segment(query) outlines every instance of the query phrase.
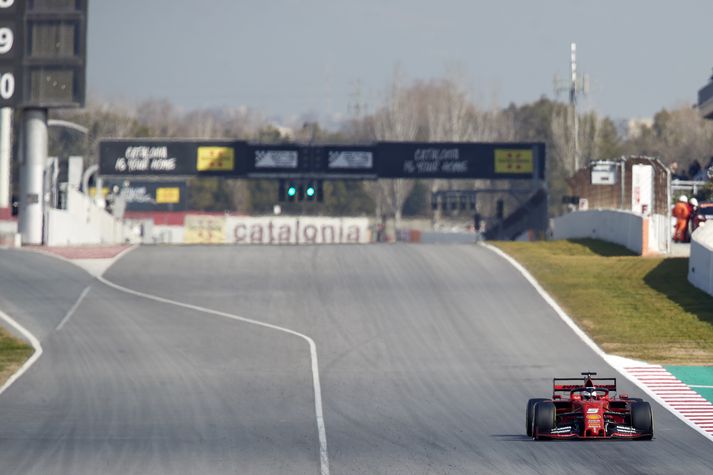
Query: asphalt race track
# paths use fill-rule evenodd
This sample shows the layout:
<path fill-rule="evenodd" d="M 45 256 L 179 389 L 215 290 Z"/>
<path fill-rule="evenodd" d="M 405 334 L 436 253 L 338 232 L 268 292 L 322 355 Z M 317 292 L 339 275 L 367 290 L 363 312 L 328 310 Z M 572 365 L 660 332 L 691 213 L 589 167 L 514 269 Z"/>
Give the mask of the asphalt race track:
<path fill-rule="evenodd" d="M 524 435 L 524 411 L 527 398 L 548 396 L 553 376 L 577 376 L 581 370 L 598 371 L 601 376 L 617 376 L 559 318 L 517 271 L 490 250 L 472 245 L 374 245 L 317 247 L 141 247 L 121 258 L 104 277 L 129 289 L 197 306 L 192 309 L 127 293 L 99 282 L 66 262 L 24 251 L 0 251 L 0 308 L 15 317 L 41 340 L 45 352 L 32 368 L 0 397 L 0 472 L 4 474 L 319 474 L 320 452 L 309 344 L 294 334 L 201 311 L 202 307 L 300 332 L 316 342 L 330 472 L 334 474 L 509 473 L 643 474 L 710 473 L 713 462 L 713 444 L 653 402 L 657 437 L 651 442 L 601 441 L 534 442 Z M 640 392 L 621 377 L 620 390 L 639 397 Z M 67 314 L 84 291 L 85 296 L 68 319 Z"/>

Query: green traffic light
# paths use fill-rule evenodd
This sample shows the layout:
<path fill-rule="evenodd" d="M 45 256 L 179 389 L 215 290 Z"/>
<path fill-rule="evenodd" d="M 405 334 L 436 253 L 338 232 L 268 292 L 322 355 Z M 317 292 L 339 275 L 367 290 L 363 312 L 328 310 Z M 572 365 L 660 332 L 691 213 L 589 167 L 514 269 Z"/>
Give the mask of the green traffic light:
<path fill-rule="evenodd" d="M 289 197 L 293 197 L 296 195 L 297 191 L 296 187 L 294 186 L 290 186 L 287 191 L 287 193 Z"/>
<path fill-rule="evenodd" d="M 306 195 L 309 197 L 313 197 L 315 194 L 315 188 L 311 186 L 306 189 Z"/>

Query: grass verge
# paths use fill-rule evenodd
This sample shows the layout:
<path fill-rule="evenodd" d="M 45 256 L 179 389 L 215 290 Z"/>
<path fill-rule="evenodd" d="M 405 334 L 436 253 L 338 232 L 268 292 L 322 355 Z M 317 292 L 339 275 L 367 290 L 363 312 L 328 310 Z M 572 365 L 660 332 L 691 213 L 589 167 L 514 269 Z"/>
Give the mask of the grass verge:
<path fill-rule="evenodd" d="M 0 387 L 4 384 L 10 376 L 16 372 L 34 352 L 32 346 L 21 340 L 13 336 L 6 330 L 0 327 Z"/>
<path fill-rule="evenodd" d="M 494 244 L 520 262 L 527 269 L 578 324 L 607 353 L 663 364 L 713 364 L 713 298 L 690 284 L 687 279 L 687 258 L 642 258 L 617 245 L 595 240 L 524 242 L 499 242 Z"/>

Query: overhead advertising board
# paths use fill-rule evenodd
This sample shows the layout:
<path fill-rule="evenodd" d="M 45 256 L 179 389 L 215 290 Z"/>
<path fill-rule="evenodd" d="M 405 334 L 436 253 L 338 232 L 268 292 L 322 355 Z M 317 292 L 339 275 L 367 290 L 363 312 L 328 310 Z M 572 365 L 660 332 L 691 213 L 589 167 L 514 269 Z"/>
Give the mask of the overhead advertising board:
<path fill-rule="evenodd" d="M 528 179 L 545 180 L 545 145 L 541 143 L 492 143 L 382 142 L 372 145 L 337 145 L 259 144 L 234 141 L 196 141 L 173 139 L 120 139 L 100 141 L 100 174 L 104 176 L 139 176 L 158 177 L 216 175 L 231 178 L 298 178 L 305 177 L 325 179 L 426 178 L 455 179 Z"/>
<path fill-rule="evenodd" d="M 241 142 L 225 141 L 182 141 L 167 139 L 128 139 L 124 140 L 102 140 L 99 145 L 99 157 L 100 176 L 146 176 L 159 177 L 237 174 L 244 173 L 246 156 L 245 144 Z"/>
<path fill-rule="evenodd" d="M 378 177 L 406 178 L 497 179 L 544 179 L 544 144 L 528 143 L 411 143 L 384 142 L 376 145 Z"/>

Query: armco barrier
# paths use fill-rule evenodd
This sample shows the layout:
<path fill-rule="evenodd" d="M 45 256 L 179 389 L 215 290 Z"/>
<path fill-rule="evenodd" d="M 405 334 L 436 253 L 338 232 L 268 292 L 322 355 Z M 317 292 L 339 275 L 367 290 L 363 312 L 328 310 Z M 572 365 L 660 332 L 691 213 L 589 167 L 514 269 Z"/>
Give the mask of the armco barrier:
<path fill-rule="evenodd" d="M 689 265 L 688 279 L 693 285 L 711 295 L 713 295 L 713 225 L 705 225 L 694 232 L 691 239 Z"/>
<path fill-rule="evenodd" d="M 564 215 L 553 220 L 553 239 L 593 238 L 619 244 L 640 255 L 648 255 L 666 252 L 659 247 L 663 239 L 659 239 L 657 227 L 650 228 L 650 219 L 637 213 L 615 210 L 589 210 L 585 211 L 577 211 Z M 661 220 L 657 218 L 657 222 Z"/>

